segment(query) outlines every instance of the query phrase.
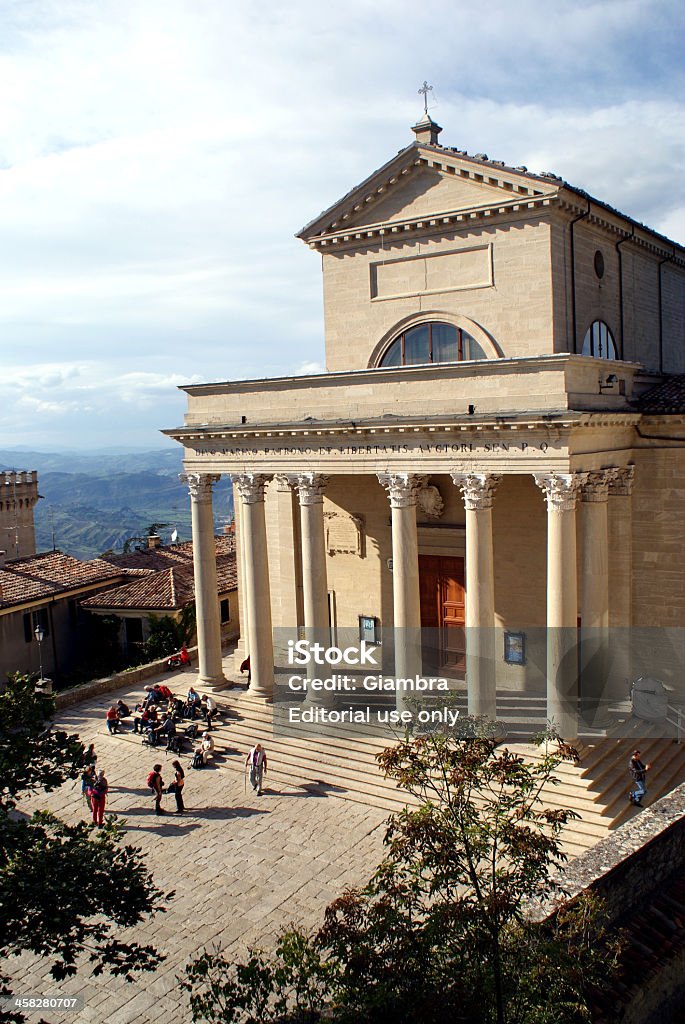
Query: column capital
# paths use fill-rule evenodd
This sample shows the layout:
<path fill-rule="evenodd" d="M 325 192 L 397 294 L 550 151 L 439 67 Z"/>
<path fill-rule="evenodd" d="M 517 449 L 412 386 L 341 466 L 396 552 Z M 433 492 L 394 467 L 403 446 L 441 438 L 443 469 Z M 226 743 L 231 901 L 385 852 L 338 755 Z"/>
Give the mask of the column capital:
<path fill-rule="evenodd" d="M 212 496 L 213 486 L 220 478 L 220 474 L 190 473 L 188 474 L 180 474 L 179 479 L 188 485 L 189 493 L 192 501 L 198 502 L 207 501 L 211 501 Z"/>
<path fill-rule="evenodd" d="M 415 506 L 417 502 L 417 491 L 427 484 L 428 476 L 408 473 L 378 473 L 377 477 L 382 486 L 387 490 L 390 502 L 391 508 L 405 508 Z"/>
<path fill-rule="evenodd" d="M 576 502 L 579 491 L 586 481 L 588 474 L 581 472 L 564 473 L 534 473 L 535 484 L 540 487 L 544 494 L 548 512 L 554 512 L 573 511 L 576 506 Z"/>
<path fill-rule="evenodd" d="M 266 484 L 271 480 L 271 476 L 263 474 L 244 473 L 242 474 L 231 474 L 231 478 L 233 483 L 236 487 L 244 504 L 249 505 L 264 502 Z"/>
<path fill-rule="evenodd" d="M 300 506 L 320 504 L 323 502 L 323 495 L 330 478 L 329 476 L 312 472 L 293 474 L 287 477 L 289 483 L 298 490 Z"/>
<path fill-rule="evenodd" d="M 598 471 L 592 471 L 587 474 L 587 478 L 581 486 L 581 496 L 583 502 L 589 502 L 600 503 L 608 501 L 609 487 L 613 471 L 611 468 Z"/>
<path fill-rule="evenodd" d="M 466 510 L 475 511 L 491 509 L 493 505 L 494 495 L 496 489 L 501 480 L 501 474 L 474 474 L 451 472 L 451 476 L 454 483 L 462 492 Z"/>
<path fill-rule="evenodd" d="M 609 489 L 609 493 L 613 495 L 624 496 L 631 496 L 633 487 L 635 470 L 634 464 L 624 467 L 618 467 L 610 470 Z"/>

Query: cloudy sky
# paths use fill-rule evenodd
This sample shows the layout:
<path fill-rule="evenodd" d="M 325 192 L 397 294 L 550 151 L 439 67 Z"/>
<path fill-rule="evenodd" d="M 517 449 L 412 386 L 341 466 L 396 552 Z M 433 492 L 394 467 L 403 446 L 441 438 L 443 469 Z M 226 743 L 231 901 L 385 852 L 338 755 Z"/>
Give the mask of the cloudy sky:
<path fill-rule="evenodd" d="M 18 445 L 48 450 L 124 445 L 153 447 L 164 443 L 157 429 L 181 423 L 185 401 L 176 384 L 322 370 L 323 346 L 319 258 L 293 237 L 295 232 L 414 138 L 409 129 L 423 109 L 417 91 L 425 77 L 433 86 L 431 114 L 444 127 L 443 142 L 538 171 L 553 171 L 681 242 L 685 242 L 685 99 L 683 53 L 685 6 L 681 0 L 590 0 L 473 4 L 472 0 L 290 0 L 0 0 L 0 448 Z"/>

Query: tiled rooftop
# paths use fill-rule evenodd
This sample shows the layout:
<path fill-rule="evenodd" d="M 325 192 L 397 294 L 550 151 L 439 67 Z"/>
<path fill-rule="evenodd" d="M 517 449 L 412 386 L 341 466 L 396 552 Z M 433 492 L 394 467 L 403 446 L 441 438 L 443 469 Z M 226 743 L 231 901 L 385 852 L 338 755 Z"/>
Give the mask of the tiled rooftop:
<path fill-rule="evenodd" d="M 125 554 L 116 554 L 104 556 L 106 560 L 113 565 L 128 571 L 137 570 L 157 571 L 177 565 L 192 565 L 193 551 L 192 540 L 178 544 L 132 551 Z M 215 535 L 215 548 L 217 556 L 234 551 L 234 535 Z"/>
<path fill-rule="evenodd" d="M 101 559 L 83 561 L 58 551 L 5 562 L 0 568 L 0 609 L 27 602 L 37 601 L 99 583 L 118 580 L 123 574 L 121 570 Z"/>
<path fill-rule="evenodd" d="M 192 560 L 189 564 L 177 564 L 161 570 L 135 574 L 135 579 L 123 585 L 94 596 L 83 601 L 82 605 L 87 609 L 136 609 L 173 611 L 181 609 L 194 600 L 194 584 Z M 217 554 L 218 593 L 226 593 L 237 588 L 237 573 L 235 552 Z"/>
<path fill-rule="evenodd" d="M 673 375 L 641 395 L 637 402 L 637 407 L 641 413 L 685 413 L 685 375 Z"/>

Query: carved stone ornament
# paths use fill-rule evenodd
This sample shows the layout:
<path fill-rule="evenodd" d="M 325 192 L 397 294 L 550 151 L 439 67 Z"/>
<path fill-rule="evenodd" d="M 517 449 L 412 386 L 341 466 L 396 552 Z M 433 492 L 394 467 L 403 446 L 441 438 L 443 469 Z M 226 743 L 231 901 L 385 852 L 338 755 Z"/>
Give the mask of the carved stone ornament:
<path fill-rule="evenodd" d="M 191 473 L 189 474 L 180 474 L 179 479 L 188 485 L 189 492 L 192 502 L 212 501 L 213 484 L 220 479 L 220 474 L 209 474 Z"/>
<path fill-rule="evenodd" d="M 231 474 L 232 481 L 236 487 L 244 504 L 253 504 L 264 501 L 266 484 L 271 480 L 271 475 L 245 473 L 241 474 Z"/>
<path fill-rule="evenodd" d="M 633 487 L 635 468 L 632 464 L 625 467 L 615 468 L 610 471 L 609 492 L 611 495 L 624 496 L 631 496 Z"/>
<path fill-rule="evenodd" d="M 418 510 L 424 515 L 431 518 L 440 518 L 444 512 L 444 501 L 437 486 L 430 485 L 420 488 L 417 492 L 417 502 Z"/>
<path fill-rule="evenodd" d="M 493 505 L 495 491 L 501 480 L 501 474 L 474 474 L 452 473 L 452 480 L 462 493 L 466 511 L 477 511 L 491 509 Z"/>
<path fill-rule="evenodd" d="M 297 488 L 300 505 L 311 505 L 323 503 L 323 495 L 330 478 L 329 476 L 309 472 L 307 473 L 297 474 L 288 476 L 288 480 L 291 485 Z"/>
<path fill-rule="evenodd" d="M 581 488 L 582 500 L 585 502 L 600 503 L 608 501 L 609 487 L 613 471 L 611 468 L 607 470 L 592 471 L 587 474 L 587 479 Z"/>
<path fill-rule="evenodd" d="M 365 520 L 363 516 L 357 514 L 332 510 L 324 513 L 326 549 L 329 555 L 344 554 L 353 554 L 361 558 L 365 558 Z"/>
<path fill-rule="evenodd" d="M 392 508 L 405 508 L 415 506 L 417 502 L 417 492 L 427 484 L 428 477 L 423 475 L 404 473 L 379 473 L 378 478 L 380 483 L 387 490 Z"/>
<path fill-rule="evenodd" d="M 548 512 L 556 512 L 571 511 L 575 509 L 578 492 L 587 479 L 588 473 L 578 472 L 563 474 L 553 473 L 548 474 L 536 473 L 534 477 L 536 483 L 543 491 L 547 505 Z"/>

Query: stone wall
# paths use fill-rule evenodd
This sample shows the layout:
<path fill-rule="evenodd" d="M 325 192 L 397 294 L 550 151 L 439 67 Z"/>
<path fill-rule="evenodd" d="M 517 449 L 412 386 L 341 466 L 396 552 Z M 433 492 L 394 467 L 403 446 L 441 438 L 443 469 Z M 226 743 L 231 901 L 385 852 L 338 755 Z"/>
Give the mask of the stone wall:
<path fill-rule="evenodd" d="M 624 957 L 625 971 L 615 986 L 609 978 L 602 1000 L 611 1006 L 610 1018 L 600 1011 L 594 1020 L 616 1024 L 663 1024 L 682 1019 L 678 1014 L 685 1002 L 685 931 L 679 905 L 656 908 L 656 917 L 650 913 L 653 903 L 681 877 L 685 863 L 685 787 L 684 783 L 570 863 L 563 876 L 563 885 L 571 898 L 586 890 L 596 893 L 605 901 L 611 924 L 625 931 L 630 952 Z M 538 909 L 534 917 L 541 920 L 553 913 L 551 904 Z"/>

